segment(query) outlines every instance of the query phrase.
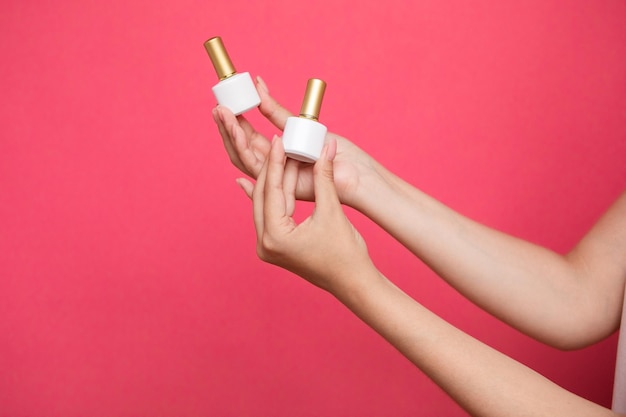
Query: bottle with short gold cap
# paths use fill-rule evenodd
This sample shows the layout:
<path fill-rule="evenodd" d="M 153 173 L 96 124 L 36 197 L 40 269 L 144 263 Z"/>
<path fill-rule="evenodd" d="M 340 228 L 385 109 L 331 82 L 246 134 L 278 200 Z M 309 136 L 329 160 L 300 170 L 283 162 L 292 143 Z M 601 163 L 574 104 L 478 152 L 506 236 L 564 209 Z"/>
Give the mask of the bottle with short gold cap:
<path fill-rule="evenodd" d="M 249 72 L 237 73 L 227 52 L 220 37 L 213 37 L 205 42 L 204 46 L 207 51 L 220 81 L 212 89 L 218 103 L 228 108 L 236 115 L 241 114 L 256 107 L 260 104 L 260 99 Z"/>
<path fill-rule="evenodd" d="M 326 83 L 322 80 L 313 78 L 308 80 L 304 99 L 301 108 L 299 117 L 288 117 L 283 134 L 283 142 L 286 155 L 293 159 L 305 162 L 313 163 L 319 159 L 324 143 L 327 128 L 318 121 L 322 101 L 326 87 Z"/>

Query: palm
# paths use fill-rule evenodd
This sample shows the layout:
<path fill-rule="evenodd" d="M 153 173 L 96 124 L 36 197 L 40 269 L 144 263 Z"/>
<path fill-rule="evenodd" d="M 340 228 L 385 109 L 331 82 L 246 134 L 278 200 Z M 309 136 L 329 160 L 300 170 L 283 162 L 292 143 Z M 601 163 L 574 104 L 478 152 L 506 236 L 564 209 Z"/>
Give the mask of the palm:
<path fill-rule="evenodd" d="M 337 141 L 337 154 L 334 161 L 334 180 L 338 195 L 342 203 L 349 203 L 358 183 L 360 164 L 366 160 L 366 154 L 346 139 L 332 133 L 328 135 L 332 135 Z M 313 182 L 313 165 L 302 165 L 299 174 L 296 192 L 296 198 L 303 200 L 312 200 L 314 197 Z"/>
<path fill-rule="evenodd" d="M 214 112 L 214 117 L 232 163 L 244 173 L 254 178 L 258 176 L 265 162 L 272 143 L 263 135 L 256 130 L 244 116 L 234 116 L 228 109 L 216 110 Z M 334 162 L 334 180 L 341 202 L 350 205 L 355 192 L 358 186 L 360 175 L 371 167 L 372 160 L 368 155 L 348 140 L 332 133 L 327 134 L 337 140 L 337 152 Z M 259 90 L 262 101 L 260 108 L 261 113 L 271 121 L 278 129 L 283 129 L 286 119 L 292 115 L 283 108 L 265 92 Z M 296 198 L 302 200 L 314 200 L 312 165 L 301 164 L 296 187 Z"/>

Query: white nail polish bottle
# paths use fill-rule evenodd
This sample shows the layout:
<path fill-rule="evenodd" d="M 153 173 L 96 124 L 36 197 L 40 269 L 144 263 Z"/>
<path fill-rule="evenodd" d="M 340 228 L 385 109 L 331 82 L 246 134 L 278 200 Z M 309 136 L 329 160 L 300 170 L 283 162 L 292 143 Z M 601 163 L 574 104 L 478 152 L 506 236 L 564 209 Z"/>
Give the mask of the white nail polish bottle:
<path fill-rule="evenodd" d="M 220 80 L 212 89 L 218 103 L 228 108 L 236 115 L 241 114 L 256 107 L 260 104 L 260 98 L 249 73 L 237 73 L 224 47 L 220 37 L 213 37 L 205 42 L 204 46 L 208 54 Z"/>
<path fill-rule="evenodd" d="M 317 121 L 318 119 L 322 100 L 326 87 L 326 83 L 319 79 L 310 79 L 308 81 L 305 95 L 300 112 L 299 117 L 288 117 L 283 134 L 283 142 L 286 155 L 293 159 L 305 162 L 313 163 L 319 159 L 327 131 L 326 127 Z"/>

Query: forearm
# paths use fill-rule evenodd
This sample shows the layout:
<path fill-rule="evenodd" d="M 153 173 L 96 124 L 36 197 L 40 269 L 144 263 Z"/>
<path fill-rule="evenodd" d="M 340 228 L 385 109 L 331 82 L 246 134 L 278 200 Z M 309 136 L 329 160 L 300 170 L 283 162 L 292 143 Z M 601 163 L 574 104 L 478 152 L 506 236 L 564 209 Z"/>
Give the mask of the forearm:
<path fill-rule="evenodd" d="M 485 345 L 450 325 L 420 305 L 379 274 L 375 269 L 364 275 L 360 287 L 333 294 L 367 324 L 380 334 L 452 397 L 458 403 L 472 415 L 488 417 L 515 416 L 569 416 L 610 416 L 614 414 L 608 410 L 573 394 L 561 388 L 532 370 Z"/>
<path fill-rule="evenodd" d="M 378 166 L 377 173 L 364 178 L 360 185 L 360 198 L 355 199 L 355 207 L 381 226 L 426 263 L 450 284 L 478 305 L 501 319 L 540 340 L 562 348 L 575 347 L 603 338 L 618 326 L 621 297 L 607 300 L 595 296 L 593 282 L 587 280 L 579 265 L 567 258 L 544 248 L 500 232 L 468 219 Z M 609 316 L 598 317 L 601 311 L 607 311 Z M 555 334 L 553 329 L 563 329 Z"/>

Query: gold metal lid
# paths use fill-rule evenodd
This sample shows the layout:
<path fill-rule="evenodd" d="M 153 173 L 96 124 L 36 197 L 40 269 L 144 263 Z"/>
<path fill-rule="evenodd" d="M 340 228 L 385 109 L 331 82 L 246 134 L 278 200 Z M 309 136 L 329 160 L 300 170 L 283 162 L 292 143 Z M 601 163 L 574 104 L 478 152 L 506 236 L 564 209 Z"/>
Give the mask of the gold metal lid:
<path fill-rule="evenodd" d="M 326 83 L 322 80 L 313 78 L 308 80 L 305 94 L 300 113 L 300 117 L 302 117 L 314 120 L 318 120 L 322 101 L 326 87 Z"/>
<path fill-rule="evenodd" d="M 236 72 L 235 68 L 232 63 L 224 46 L 220 37 L 213 37 L 205 42 L 204 46 L 210 58 L 220 80 L 224 79 L 235 74 Z"/>

